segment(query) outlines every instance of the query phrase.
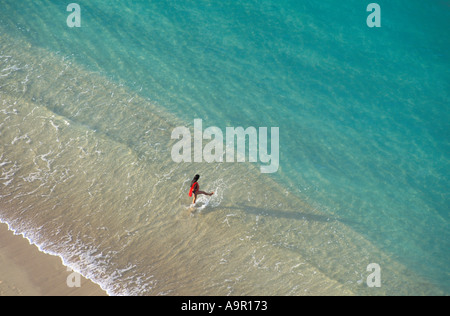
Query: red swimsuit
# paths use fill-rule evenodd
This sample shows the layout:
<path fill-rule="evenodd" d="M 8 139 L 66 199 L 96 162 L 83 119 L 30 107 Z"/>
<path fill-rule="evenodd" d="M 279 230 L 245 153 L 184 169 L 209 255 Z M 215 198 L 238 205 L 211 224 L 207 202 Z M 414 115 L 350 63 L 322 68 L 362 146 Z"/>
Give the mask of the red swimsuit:
<path fill-rule="evenodd" d="M 197 194 L 196 193 L 199 189 L 199 187 L 198 182 L 195 182 L 191 187 L 189 194 L 189 195 L 191 198 L 193 194 Z"/>

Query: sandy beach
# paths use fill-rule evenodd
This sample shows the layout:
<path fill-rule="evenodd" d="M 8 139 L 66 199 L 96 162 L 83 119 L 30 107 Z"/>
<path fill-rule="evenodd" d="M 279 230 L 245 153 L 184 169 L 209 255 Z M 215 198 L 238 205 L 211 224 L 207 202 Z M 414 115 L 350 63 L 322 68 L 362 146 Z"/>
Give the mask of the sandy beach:
<path fill-rule="evenodd" d="M 0 224 L 0 257 L 0 295 L 167 296 L 440 296 L 450 294 L 450 246 L 448 129 L 450 97 L 448 63 L 449 37 L 442 37 L 442 30 L 450 29 L 450 11 L 444 1 L 387 1 L 378 8 L 355 1 L 207 1 L 124 1 L 81 1 L 77 6 L 59 1 L 1 0 L 0 22 Z M 194 206 L 189 193 L 195 174 L 202 193 Z"/>
<path fill-rule="evenodd" d="M 32 245 L 24 238 L 9 231 L 6 224 L 0 223 L 0 296 L 106 296 L 107 294 L 96 284 L 82 277 L 81 277 L 80 287 L 69 287 L 66 279 L 70 278 L 73 272 L 67 271 L 67 267 L 63 265 L 60 258 L 40 252 L 36 246 Z"/>

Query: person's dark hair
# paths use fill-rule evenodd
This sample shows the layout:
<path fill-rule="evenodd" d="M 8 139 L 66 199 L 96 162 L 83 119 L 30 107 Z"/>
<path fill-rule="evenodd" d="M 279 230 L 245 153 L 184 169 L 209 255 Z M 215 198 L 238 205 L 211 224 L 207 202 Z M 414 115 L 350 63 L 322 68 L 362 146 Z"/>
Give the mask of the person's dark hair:
<path fill-rule="evenodd" d="M 195 175 L 194 179 L 192 180 L 191 185 L 192 185 L 199 180 L 200 176 L 201 175 L 196 174 L 198 175 Z"/>

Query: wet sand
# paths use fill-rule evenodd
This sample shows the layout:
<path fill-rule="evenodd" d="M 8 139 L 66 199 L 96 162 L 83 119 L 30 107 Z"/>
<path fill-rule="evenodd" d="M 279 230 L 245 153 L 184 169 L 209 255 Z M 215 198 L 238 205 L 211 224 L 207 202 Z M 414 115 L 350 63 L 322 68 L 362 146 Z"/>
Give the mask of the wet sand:
<path fill-rule="evenodd" d="M 59 257 L 54 256 L 40 252 L 36 246 L 30 244 L 28 240 L 19 235 L 14 235 L 13 231 L 9 231 L 6 224 L 0 223 L 0 296 L 107 296 L 106 292 L 101 289 L 98 285 L 82 277 L 80 279 L 80 287 L 68 287 L 67 280 L 77 281 L 72 271 L 68 271 Z"/>

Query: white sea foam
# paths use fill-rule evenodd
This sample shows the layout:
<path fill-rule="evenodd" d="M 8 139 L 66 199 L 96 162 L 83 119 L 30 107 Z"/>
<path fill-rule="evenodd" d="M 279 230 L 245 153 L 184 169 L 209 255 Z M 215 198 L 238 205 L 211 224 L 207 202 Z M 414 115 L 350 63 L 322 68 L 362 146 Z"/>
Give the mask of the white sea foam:
<path fill-rule="evenodd" d="M 331 220 L 293 195 L 286 201 L 286 190 L 270 178 L 262 176 L 255 166 L 240 164 L 227 165 L 193 164 L 184 166 L 173 163 L 170 156 L 170 131 L 181 122 L 143 98 L 74 63 L 69 65 L 41 49 L 25 50 L 21 41 L 10 41 L 6 37 L 1 39 L 6 54 L 15 56 L 13 60 L 0 59 L 2 64 L 23 64 L 42 65 L 41 69 L 14 73 L 15 78 L 8 87 L 1 82 L 0 98 L 5 101 L 0 111 L 0 120 L 8 122 L 2 127 L 1 180 L 4 185 L 0 201 L 0 218 L 42 251 L 61 257 L 65 265 L 98 284 L 111 295 L 230 294 L 302 294 L 305 289 L 318 294 L 334 294 L 365 291 L 356 285 L 361 276 L 352 273 L 364 267 L 368 253 L 378 255 L 390 264 L 385 273 L 393 275 L 403 268 L 341 222 Z M 188 185 L 194 173 L 202 173 L 202 188 L 216 193 L 212 198 L 200 197 L 206 206 L 192 218 L 186 210 Z M 18 110 L 14 115 L 10 115 L 12 101 Z M 13 84 L 27 85 L 26 93 Z M 409 281 L 398 277 L 399 283 Z M 354 280 L 353 286 L 345 283 Z"/>

